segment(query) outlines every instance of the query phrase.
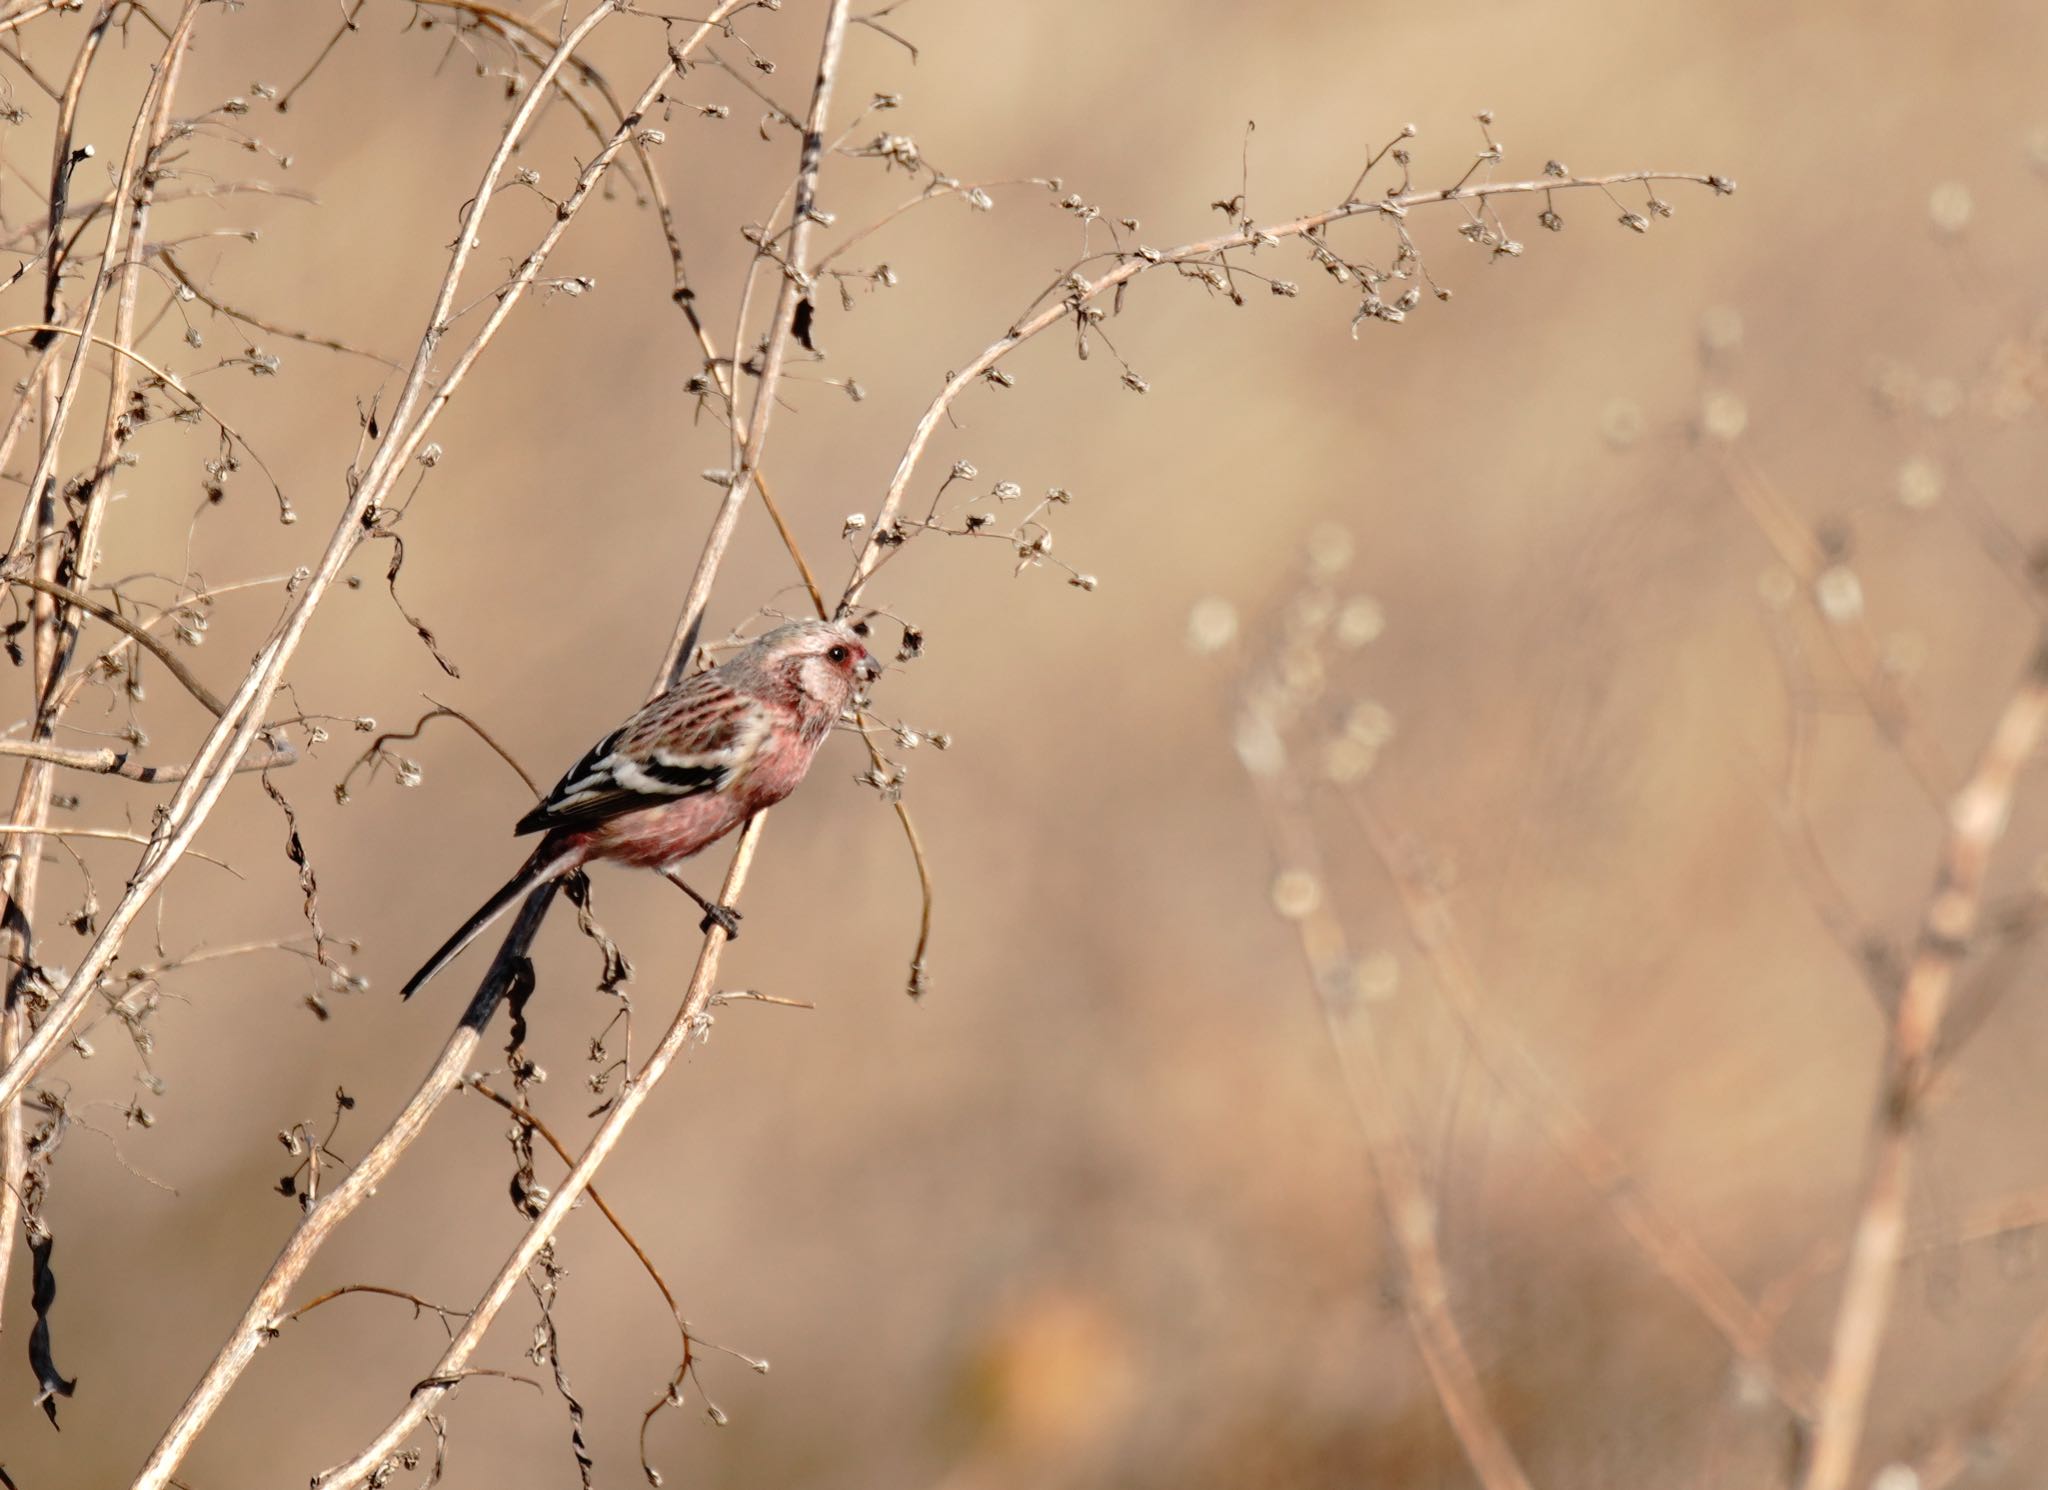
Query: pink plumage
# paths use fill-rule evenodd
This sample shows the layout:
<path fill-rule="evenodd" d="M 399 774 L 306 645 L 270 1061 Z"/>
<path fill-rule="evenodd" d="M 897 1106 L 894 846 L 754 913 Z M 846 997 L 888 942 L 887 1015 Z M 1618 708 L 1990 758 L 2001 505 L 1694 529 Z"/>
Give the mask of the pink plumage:
<path fill-rule="evenodd" d="M 710 924 L 735 935 L 737 912 L 706 900 L 677 876 L 676 866 L 790 793 L 802 780 L 825 737 L 878 667 L 859 635 L 842 622 L 801 621 L 774 628 L 714 669 L 694 676 L 654 699 L 597 743 L 517 825 L 515 832 L 545 834 L 527 864 L 456 932 L 405 986 L 408 998 L 520 898 L 596 860 L 661 870 L 698 902 Z"/>

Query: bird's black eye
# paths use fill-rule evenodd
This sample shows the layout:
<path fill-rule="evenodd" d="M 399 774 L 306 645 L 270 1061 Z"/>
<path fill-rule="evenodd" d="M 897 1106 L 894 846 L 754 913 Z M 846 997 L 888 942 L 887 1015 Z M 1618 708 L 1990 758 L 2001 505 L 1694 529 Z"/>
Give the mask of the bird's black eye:
<path fill-rule="evenodd" d="M 826 654 L 829 661 L 835 664 L 842 664 L 846 662 L 850 655 L 849 649 L 844 645 L 834 644 Z"/>

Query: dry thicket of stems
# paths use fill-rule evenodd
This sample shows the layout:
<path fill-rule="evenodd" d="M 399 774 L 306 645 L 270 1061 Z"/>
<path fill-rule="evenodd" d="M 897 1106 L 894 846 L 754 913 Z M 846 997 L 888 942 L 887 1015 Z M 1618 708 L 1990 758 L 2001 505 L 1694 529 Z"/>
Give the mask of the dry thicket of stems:
<path fill-rule="evenodd" d="M 386 369 L 361 407 L 333 411 L 362 430 L 339 513 L 288 576 L 208 585 L 168 552 L 150 581 L 106 582 L 98 571 L 104 536 L 147 429 L 208 442 L 206 495 L 262 472 L 262 434 L 222 422 L 159 329 L 170 309 L 196 302 L 273 336 L 358 355 L 287 304 L 243 307 L 209 286 L 153 226 L 166 203 L 202 198 L 230 212 L 238 194 L 270 189 L 234 174 L 284 94 L 195 100 L 180 89 L 189 50 L 237 12 L 220 4 L 16 3 L 0 8 L 14 174 L 47 183 L 44 212 L 0 222 L 21 262 L 7 284 L 19 393 L 0 435 L 0 467 L 24 494 L 4 565 L 24 705 L 0 747 L 23 764 L 0 844 L 10 977 L 0 1035 L 0 1286 L 17 1255 L 32 1259 L 35 1319 L 0 1321 L 30 1352 L 53 1422 L 70 1387 L 49 1311 L 55 1224 L 43 1201 L 68 1121 L 60 1075 L 91 1029 L 114 1022 L 146 1053 L 160 981 L 227 948 L 174 957 L 134 950 L 138 923 L 181 867 L 235 774 L 256 771 L 284 814 L 310 932 L 266 944 L 309 956 L 342 987 L 354 978 L 319 919 L 314 880 L 283 786 L 324 726 L 283 703 L 307 627 L 363 544 L 393 541 L 407 486 L 439 460 L 435 423 L 536 292 L 576 296 L 588 286 L 549 274 L 551 258 L 622 176 L 649 207 L 646 247 L 672 264 L 680 327 L 702 355 L 688 398 L 730 431 L 723 489 L 652 690 L 691 666 L 723 562 L 751 508 L 772 524 L 820 612 L 863 616 L 884 565 L 943 536 L 997 542 L 1087 591 L 1096 581 L 1051 556 L 1050 499 L 1008 525 L 961 509 L 973 468 L 921 475 L 933 438 L 969 388 L 1008 384 L 1008 354 L 1049 330 L 1118 358 L 1109 325 L 1141 277 L 1230 302 L 1301 292 L 1274 269 L 1296 261 L 1336 285 L 1357 328 L 1396 324 L 1444 289 L 1425 260 L 1418 211 L 1436 207 L 1478 255 L 1498 261 L 1523 252 L 1501 209 L 1513 197 L 1553 229 L 1559 193 L 1601 192 L 1636 233 L 1670 213 L 1662 182 L 1733 190 L 1721 177 L 1649 170 L 1580 177 L 1554 163 L 1527 179 L 1498 179 L 1502 155 L 1481 115 L 1479 150 L 1426 181 L 1402 130 L 1320 209 L 1259 221 L 1241 197 L 1220 204 L 1223 230 L 1160 249 L 1078 196 L 1053 196 L 1081 231 L 1084 253 L 1012 320 L 990 313 L 985 343 L 947 375 L 866 518 L 779 505 L 763 465 L 793 360 L 811 357 L 809 320 L 840 254 L 880 225 L 842 222 L 818 208 L 820 177 L 878 168 L 910 171 L 920 189 L 885 222 L 936 199 L 991 207 L 989 192 L 931 169 L 914 143 L 872 123 L 894 97 L 849 108 L 834 89 L 850 46 L 901 47 L 901 19 L 820 4 L 807 99 L 764 105 L 790 145 L 788 176 L 761 227 L 695 220 L 673 189 L 660 117 L 679 76 L 727 63 L 762 0 L 723 0 L 690 20 L 612 1 L 526 16 L 476 0 L 426 0 L 413 10 L 493 48 L 511 85 L 497 141 L 449 194 L 458 227 L 409 357 Z M 345 1163 L 312 1127 L 288 1133 L 303 1216 L 134 1482 L 165 1487 L 258 1352 L 287 1319 L 351 1290 L 413 1296 L 391 1283 L 361 1283 L 292 1307 L 307 1266 L 464 1083 L 499 1002 L 513 1007 L 510 1106 L 522 1135 L 523 1235 L 466 1306 L 431 1372 L 393 1366 L 390 1421 L 358 1454 L 314 1478 L 324 1488 L 383 1482 L 447 1441 L 442 1406 L 470 1373 L 476 1347 L 515 1293 L 531 1291 L 548 1335 L 556 1233 L 678 1056 L 709 1026 L 725 935 L 712 929 L 665 1031 L 579 1140 L 558 1140 L 530 1104 L 531 1070 L 519 1054 L 533 970 L 517 950 L 496 960 L 410 1099 L 361 1155 Z M 1353 1088 L 1415 1289 L 1409 1303 L 1425 1361 L 1474 1464 L 1489 1485 L 1523 1483 L 1452 1325 L 1425 1194 L 1366 1051 Z M 1951 941 L 1966 929 L 2002 788 L 2035 720 L 2029 705 L 2000 734 L 1963 802 L 1947 895 L 1900 1005 L 1901 1100 L 1879 1131 L 1880 1152 L 1894 1151 L 1941 1018 Z M 567 191 L 508 270 L 479 260 L 484 224 L 506 193 L 539 190 L 524 151 L 558 105 L 585 131 Z M 1769 1330 L 1670 1224 L 1643 1206 L 1633 1228 L 1802 1414 L 1811 1389 L 1770 1355 Z M 118 698 L 136 720 L 145 670 L 163 672 L 211 722 L 186 759 L 148 757 L 139 724 L 118 745 L 85 742 L 70 712 L 83 696 Z M 117 895 L 78 914 L 89 939 L 67 970 L 42 962 L 65 838 L 92 834 L 141 843 Z M 182 654 L 220 597 L 240 588 L 281 600 L 268 634 L 240 678 L 205 681 Z M 125 140 L 91 155 L 73 134 L 81 99 L 102 97 L 109 48 L 152 51 Z M 165 789 L 144 829 L 53 817 L 67 773 L 102 773 Z M 736 305 L 710 307 L 683 274 L 687 244 L 739 231 L 754 264 Z M 1851 1330 L 1820 1391 L 1823 1447 L 1853 1440 L 1871 1338 Z M 1849 1266 L 1878 1316 L 1897 1250 L 1882 1229 L 1907 1176 L 1896 1162 L 1873 1187 L 1870 1225 Z M 923 850 L 886 749 L 916 743 L 914 731 L 862 719 L 872 784 L 897 813 L 932 911 Z M 595 35 L 635 36 L 646 73 L 618 87 L 583 56 Z M 801 540 L 859 540 L 842 587 L 824 589 Z M 757 819 L 739 839 L 720 899 L 739 901 L 766 825 Z M 647 1416 L 684 1400 L 694 1361 L 686 1327 L 678 1370 Z M 533 1178 L 536 1133 L 569 1165 L 551 1188 Z M 625 969 L 570 882 L 579 921 L 607 948 L 608 987 Z M 340 14 L 336 44 L 381 0 L 352 0 Z M 1321 933 L 1308 946 L 1320 974 L 1344 954 Z M 911 958 L 910 991 L 929 981 L 922 935 Z M 332 46 L 314 59 L 280 59 L 280 73 L 331 65 Z M 905 625 L 898 656 L 914 661 L 922 638 Z M 521 914 L 527 932 L 553 898 L 538 895 Z M 1142 394 L 1146 378 L 1122 364 L 1122 385 Z M 298 520 L 287 493 L 276 490 L 278 518 Z"/>
<path fill-rule="evenodd" d="M 1857 1201 L 1842 1235 L 1822 1238 L 1762 1289 L 1740 1284 L 1633 1168 L 1621 1145 L 1598 1132 L 1511 1029 L 1518 1003 L 1510 978 L 1490 987 L 1456 914 L 1459 876 L 1412 831 L 1385 762 L 1396 751 L 1394 713 L 1357 682 L 1358 654 L 1386 625 L 1377 602 L 1358 590 L 1349 533 L 1329 526 L 1309 539 L 1301 573 L 1266 625 L 1241 644 L 1235 607 L 1217 598 L 1196 607 L 1189 644 L 1235 661 L 1234 747 L 1258 795 L 1274 865 L 1272 905 L 1296 938 L 1374 1170 L 1417 1343 L 1476 1478 L 1490 1488 L 1530 1483 L 1473 1363 L 1490 1357 L 1482 1320 L 1459 1317 L 1458 1267 L 1444 1255 L 1436 1219 L 1446 1193 L 1428 1171 L 1421 1125 L 1390 1092 L 1383 1050 L 1399 969 L 1392 953 L 1362 953 L 1332 856 L 1355 845 L 1377 866 L 1459 1052 L 1575 1173 L 1642 1261 L 1718 1335 L 1733 1369 L 1726 1401 L 1700 1404 L 1729 1422 L 1769 1405 L 1790 1444 L 1751 1481 L 1827 1490 L 1862 1484 L 1921 1490 L 1995 1473 L 2039 1406 L 2038 1387 L 2048 1372 L 2048 1315 L 2032 1321 L 2002 1362 L 1988 1356 L 1962 1409 L 1942 1409 L 1937 1429 L 1880 1416 L 1873 1405 L 1904 1269 L 1937 1250 L 2032 1236 L 2043 1220 L 2039 1193 L 1996 1194 L 1930 1228 L 1914 1219 L 1925 1122 L 1949 1094 L 1957 1058 L 2020 975 L 2020 956 L 2047 923 L 2038 834 L 2025 853 L 1999 854 L 2048 733 L 2048 633 L 2040 632 L 2045 549 L 1983 496 L 1917 456 L 1899 468 L 1898 504 L 1924 522 L 1954 521 L 2020 598 L 2012 631 L 2037 639 L 2003 696 L 1982 700 L 1974 760 L 1951 762 L 1897 647 L 1871 622 L 1845 493 L 1826 519 L 1801 511 L 1749 452 L 1741 397 L 1711 389 L 1686 444 L 1709 489 L 1747 516 L 1771 562 L 1760 587 L 1762 619 L 1783 671 L 1784 760 L 1770 803 L 1786 862 L 1812 910 L 1886 1021 Z M 1940 828 L 1916 922 L 1890 935 L 1858 911 L 1815 823 L 1817 723 L 1828 713 L 1860 721 L 1912 782 Z M 1994 424 L 2040 417 L 2047 321 L 2000 341 L 1977 387 L 1930 384 L 1931 419 L 1967 410 Z M 1799 1349 L 1784 1339 L 1787 1316 L 1813 1298 L 1828 1299 L 1822 1350 Z M 1707 316 L 1707 361 L 1741 343 L 1741 318 L 1725 308 Z M 1916 1396 L 1947 1400 L 1951 1384 L 1894 1357 Z M 1913 380 L 1894 366 L 1880 373 L 1879 402 L 1893 409 L 1917 398 L 1886 383 Z M 1639 438 L 1631 405 L 1616 444 Z"/>

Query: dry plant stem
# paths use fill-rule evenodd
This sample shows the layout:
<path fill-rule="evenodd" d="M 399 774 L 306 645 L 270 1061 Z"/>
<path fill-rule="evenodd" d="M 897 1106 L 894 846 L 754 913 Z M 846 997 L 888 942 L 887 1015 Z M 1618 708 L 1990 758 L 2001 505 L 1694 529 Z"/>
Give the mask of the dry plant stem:
<path fill-rule="evenodd" d="M 72 588 L 36 576 L 20 575 L 6 581 L 58 599 L 107 623 L 150 652 L 193 697 L 218 719 L 224 717 L 227 706 L 198 679 L 171 648 L 150 634 L 144 626 Z"/>
<path fill-rule="evenodd" d="M 1020 320 L 949 378 L 919 421 L 895 471 L 840 604 L 842 615 L 856 604 L 867 581 L 887 551 L 882 535 L 891 532 L 921 457 L 958 397 L 1018 346 L 1074 315 L 1074 311 L 1151 269 L 1209 258 L 1228 250 L 1308 235 L 1330 224 L 1354 217 L 1399 216 L 1412 207 L 1443 202 L 1475 202 L 1501 196 L 1649 181 L 1686 181 L 1725 190 L 1720 178 L 1698 173 L 1639 171 L 1596 177 L 1571 177 L 1481 184 L 1408 193 L 1373 202 L 1353 202 L 1287 221 L 1258 226 L 1159 252 L 1156 257 L 1131 256 L 1093 280 L 1077 271 L 1062 283 L 1066 293 Z"/>
<path fill-rule="evenodd" d="M 1970 777 L 1951 801 L 1941 861 L 1894 1019 L 1872 1135 L 1869 1164 L 1821 1389 L 1811 1453 L 1801 1482 L 1802 1490 L 1841 1490 L 1848 1482 L 1862 1437 L 1867 1403 L 1892 1305 L 1906 1233 L 1906 1210 L 1912 1182 L 1913 1141 L 1956 971 L 1979 919 L 1989 858 L 2009 821 L 2017 775 L 2035 750 L 2048 723 L 2048 643 L 2044 645 L 2002 711 Z"/>
<path fill-rule="evenodd" d="M 35 522 L 45 539 L 33 561 L 36 568 L 53 574 L 59 554 L 47 539 L 55 518 L 48 496 L 66 415 L 80 385 L 91 326 L 107 283 L 118 285 L 114 342 L 124 348 L 133 338 L 140 262 L 129 249 L 144 240 L 152 191 L 151 182 L 135 187 L 137 175 L 168 136 L 171 102 L 200 3 L 188 0 L 143 96 L 111 200 L 117 205 L 135 198 L 126 222 L 116 210 L 80 322 L 80 334 L 62 395 L 45 413 L 42 450 L 24 500 L 24 520 Z M 15 996 L 16 980 L 28 971 L 40 858 L 29 841 L 45 834 L 55 768 L 48 760 L 31 760 L 19 781 L 9 827 L 0 827 L 0 873 L 11 914 L 5 940 L 10 973 L 0 1000 L 0 1069 L 13 1067 L 27 1042 L 27 1003 Z M 115 357 L 93 482 L 72 555 L 72 573 L 80 585 L 89 582 L 108 501 L 108 478 L 120 444 L 119 419 L 127 398 L 129 365 Z M 35 608 L 36 709 L 32 728 L 38 743 L 48 743 L 56 725 L 59 689 L 77 634 L 76 621 L 59 606 L 40 604 Z M 25 1172 L 24 1114 L 19 1102 L 0 1102 L 0 1301 L 4 1301 Z M 55 150 L 66 155 L 78 94 L 105 26 L 97 23 L 89 33 L 61 108 Z M 56 255 L 55 224 L 45 253 Z M 55 367 L 45 359 L 38 371 Z"/>
<path fill-rule="evenodd" d="M 1944 803 L 1958 775 L 1940 747 L 1902 692 L 1894 675 L 1882 665 L 1878 643 L 1861 615 L 1842 619 L 1822 618 L 1831 642 L 1878 729 L 1893 745 L 1931 802 Z M 1781 561 L 1790 570 L 1809 600 L 1832 561 L 1810 528 L 1757 469 L 1733 450 L 1722 450 L 1722 466 L 1727 481 Z"/>
<path fill-rule="evenodd" d="M 1354 965 L 1341 924 L 1325 900 L 1291 921 L 1352 1109 L 1366 1142 L 1382 1205 L 1406 1275 L 1402 1296 L 1412 1331 L 1445 1413 L 1478 1480 L 1485 1490 L 1528 1490 L 1529 1483 L 1485 1401 L 1480 1379 L 1450 1310 L 1448 1283 L 1437 1240 L 1435 1207 L 1389 1094 L 1389 1084 L 1369 1013 L 1360 1005 L 1341 1006 L 1335 977 Z M 1312 823 L 1293 783 L 1260 782 L 1260 799 L 1278 860 L 1327 884 Z"/>
<path fill-rule="evenodd" d="M 93 773 L 115 775 L 144 783 L 173 784 L 184 779 L 189 770 L 183 765 L 149 766 L 133 761 L 127 752 L 105 747 L 96 750 L 76 749 L 32 741 L 0 740 L 0 756 L 13 756 Z M 234 769 L 241 773 L 292 766 L 298 758 L 295 748 L 283 743 L 262 754 L 242 760 Z"/>
<path fill-rule="evenodd" d="M 431 1377 L 414 1389 L 404 1410 L 379 1439 L 355 1459 L 315 1479 L 317 1490 L 360 1484 L 420 1425 L 458 1381 L 476 1346 L 538 1252 L 553 1235 L 674 1058 L 701 1026 L 726 939 L 716 925 L 709 929 L 686 998 L 655 1052 L 609 1113 L 582 1156 L 531 1227 Z M 755 401 L 747 421 L 744 452 L 704 546 L 654 690 L 661 691 L 681 675 L 763 449 L 801 286 L 787 274 L 772 319 Z M 799 164 L 791 254 L 797 264 L 808 239 L 822 153 L 822 136 L 848 19 L 848 0 L 834 0 L 827 14 L 807 128 Z M 743 829 L 719 899 L 725 905 L 736 905 L 767 818 L 762 813 Z"/>
<path fill-rule="evenodd" d="M 306 614 L 306 590 L 330 581 L 348 550 L 334 551 L 423 441 L 427 422 L 448 397 L 542 263 L 588 192 L 637 127 L 638 120 L 687 57 L 721 21 L 747 0 L 723 0 L 655 76 L 601 153 L 586 166 L 541 245 L 521 266 L 486 326 L 448 373 L 406 440 L 399 437 L 424 385 L 426 369 L 452 304 L 463 263 L 495 182 L 553 76 L 611 7 L 602 4 L 566 35 L 504 134 L 462 225 L 455 254 L 384 446 L 361 481 L 320 569 L 302 590 L 298 615 Z M 161 1490 L 272 1327 L 285 1299 L 322 1244 L 373 1188 L 356 1180 L 374 1161 L 381 1176 L 398 1161 L 457 1082 L 477 1039 L 465 1025 L 458 1029 L 403 1113 L 344 1184 L 321 1198 L 266 1275 L 248 1309 L 167 1431 L 135 1484 L 138 1490 Z M 670 648 L 671 659 L 686 653 L 684 627 L 695 627 L 729 541 L 730 527 L 709 539 L 692 584 L 695 606 L 688 605 Z M 698 966 L 706 985 L 716 970 L 723 935 L 713 932 Z M 734 874 L 740 876 L 762 822 L 757 818 L 735 855 Z M 0 1103 L 9 1100 L 8 1073 L 0 1074 Z M 739 880 L 729 877 L 726 904 L 738 893 Z M 654 691 L 661 689 L 672 665 L 666 661 Z M 828 37 L 827 55 L 836 61 L 837 41 Z M 241 707 L 248 682 L 229 707 Z M 251 678 L 262 671 L 270 654 L 265 652 Z M 821 69 L 821 89 L 829 82 L 830 69 Z"/>
<path fill-rule="evenodd" d="M 1533 1112 L 1549 1138 L 1655 1268 L 1705 1318 L 1796 1418 L 1811 1417 L 1816 1385 L 1805 1370 L 1772 1358 L 1776 1317 L 1756 1306 L 1685 1228 L 1663 1213 L 1633 1179 L 1625 1161 L 1555 1089 L 1534 1058 L 1487 1017 L 1479 980 L 1447 904 L 1401 849 L 1401 836 L 1355 791 L 1344 797 L 1371 850 L 1391 878 L 1414 943 L 1432 969 L 1435 986 L 1478 1062 L 1501 1088 Z"/>
<path fill-rule="evenodd" d="M 23 1086 L 56 1055 L 134 919 L 185 851 L 261 727 L 262 715 L 320 601 L 361 538 L 362 516 L 385 502 L 440 410 L 538 275 L 541 265 L 632 131 L 625 124 L 584 169 L 541 241 L 500 290 L 492 316 L 431 393 L 427 392 L 434 358 L 447 330 L 463 271 L 472 253 L 477 231 L 513 151 L 547 96 L 553 77 L 594 29 L 617 10 L 611 0 L 604 0 L 570 30 L 522 100 L 502 135 L 468 207 L 422 340 L 389 421 L 387 436 L 358 480 L 317 564 L 310 570 L 230 701 L 225 715 L 195 752 L 189 774 L 165 810 L 157 837 L 43 1022 L 0 1076 L 0 1111 L 17 1099 Z M 728 0 L 675 53 L 684 56 L 738 0 Z M 648 105 L 677 65 L 672 57 L 643 97 Z"/>
<path fill-rule="evenodd" d="M 1984 1461 L 1986 1447 L 1996 1452 L 2002 1439 L 2011 1439 L 2028 1424 L 2020 1412 L 2028 1397 L 2048 1373 L 2048 1314 L 2043 1315 L 2030 1327 L 2001 1378 L 1913 1463 L 1918 1490 L 1948 1490 Z"/>
<path fill-rule="evenodd" d="M 744 426 L 743 450 L 718 511 L 690 587 L 660 676 L 665 687 L 681 678 L 715 578 L 760 462 L 774 409 L 797 307 L 809 287 L 794 268 L 785 267 L 770 323 L 754 400 Z M 789 266 L 801 266 L 805 261 L 814 223 L 817 181 L 823 154 L 823 136 L 847 24 L 851 0 L 832 0 L 825 21 L 819 61 L 801 149 L 787 253 Z"/>
<path fill-rule="evenodd" d="M 458 1027 L 406 1107 L 351 1172 L 307 1212 L 269 1272 L 227 1342 L 193 1390 L 134 1482 L 135 1490 L 163 1490 L 196 1437 L 213 1415 L 244 1368 L 287 1316 L 288 1293 L 338 1225 L 377 1187 L 425 1126 L 442 1100 L 464 1080 L 481 1033 L 466 1022 Z"/>
<path fill-rule="evenodd" d="M 686 996 L 655 1050 L 623 1091 L 538 1218 L 533 1221 L 431 1373 L 414 1388 L 404 1408 L 369 1447 L 350 1460 L 313 1478 L 313 1490 L 349 1490 L 366 1483 L 456 1387 L 488 1328 L 544 1245 L 552 1238 L 616 1146 L 631 1121 L 689 1043 L 701 1033 L 726 939 L 716 924 L 707 933 Z M 742 832 L 718 899 L 727 906 L 737 903 L 759 843 L 766 816 L 756 816 Z"/>

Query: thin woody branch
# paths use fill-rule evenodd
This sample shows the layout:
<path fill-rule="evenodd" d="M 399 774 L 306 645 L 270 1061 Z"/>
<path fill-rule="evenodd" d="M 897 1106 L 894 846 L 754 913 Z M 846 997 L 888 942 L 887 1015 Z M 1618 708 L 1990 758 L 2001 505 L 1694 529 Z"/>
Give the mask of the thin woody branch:
<path fill-rule="evenodd" d="M 1890 1314 L 1907 1232 L 1907 1205 L 1913 1182 L 1913 1143 L 1957 969 L 1978 923 L 1990 859 L 2009 822 L 2018 774 L 2035 751 L 2048 724 L 2048 645 L 2042 647 L 2000 714 L 1970 776 L 1949 802 L 1947 834 L 1933 891 L 1924 911 L 1919 939 L 1892 1022 L 1884 1077 L 1873 1124 L 1867 1173 L 1832 1334 L 1828 1366 L 1821 1384 L 1811 1450 L 1799 1483 L 1802 1490 L 1844 1490 L 1862 1441 L 1867 1404 Z"/>
<path fill-rule="evenodd" d="M 868 580 L 889 551 L 890 538 L 920 459 L 957 398 L 1021 345 L 1142 274 L 1156 268 L 1207 261 L 1228 250 L 1310 236 L 1334 223 L 1360 217 L 1400 220 L 1410 208 L 1438 203 L 1489 202 L 1492 198 L 1578 188 L 1604 188 L 1631 182 L 1680 181 L 1707 186 L 1720 195 L 1734 191 L 1733 183 L 1717 175 L 1677 172 L 1639 171 L 1589 177 L 1555 177 L 1401 193 L 1370 202 L 1355 201 L 1286 221 L 1246 227 L 1235 232 L 1166 250 L 1128 253 L 1115 267 L 1092 279 L 1077 269 L 1062 280 L 1062 293 L 1017 322 L 950 377 L 914 427 L 841 599 L 839 610 L 844 615 L 856 606 Z"/>

